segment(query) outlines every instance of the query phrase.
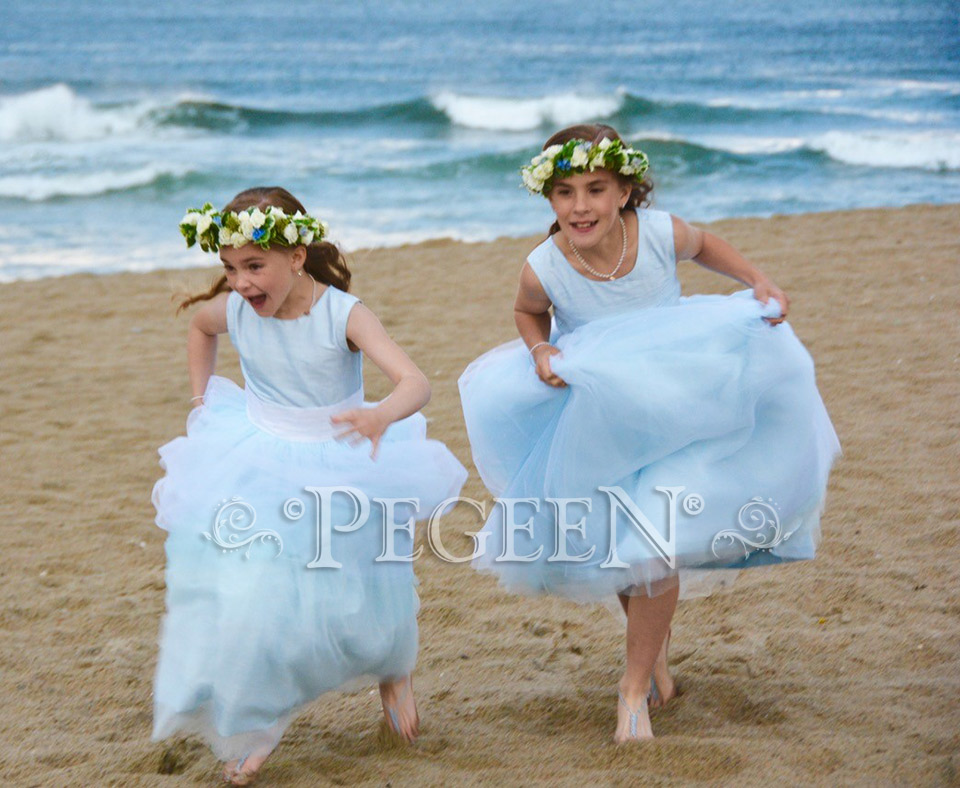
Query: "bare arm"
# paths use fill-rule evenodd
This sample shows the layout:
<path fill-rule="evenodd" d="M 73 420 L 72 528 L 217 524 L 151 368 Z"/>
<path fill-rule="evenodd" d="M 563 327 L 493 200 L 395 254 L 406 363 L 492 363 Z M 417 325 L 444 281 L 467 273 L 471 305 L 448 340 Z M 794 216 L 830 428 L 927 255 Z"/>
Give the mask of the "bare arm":
<path fill-rule="evenodd" d="M 735 247 L 712 233 L 693 227 L 683 220 L 672 215 L 676 256 L 678 261 L 689 259 L 712 270 L 735 279 L 752 288 L 757 299 L 765 304 L 771 297 L 779 301 L 781 308 L 781 318 L 767 318 L 771 324 L 776 324 L 785 319 L 789 308 L 789 300 L 785 293 L 767 276 L 758 268 L 747 260 Z"/>
<path fill-rule="evenodd" d="M 555 347 L 546 343 L 549 339 L 551 320 L 549 312 L 551 302 L 544 289 L 529 263 L 525 263 L 522 269 L 514 309 L 515 322 L 521 337 L 529 349 L 537 345 L 533 355 L 538 376 L 546 383 L 558 387 L 566 385 L 564 381 L 551 371 L 548 358 L 561 352 Z"/>
<path fill-rule="evenodd" d="M 332 423 L 350 425 L 340 438 L 352 438 L 355 443 L 366 437 L 373 443 L 372 457 L 375 458 L 381 437 L 389 425 L 418 411 L 429 402 L 431 394 L 430 384 L 416 365 L 396 342 L 388 334 L 372 311 L 362 304 L 356 304 L 349 313 L 346 334 L 349 342 L 367 355 L 370 359 L 395 385 L 390 395 L 373 408 L 359 408 L 346 411 L 331 418 Z"/>
<path fill-rule="evenodd" d="M 188 327 L 187 350 L 189 375 L 193 397 L 203 397 L 208 381 L 215 369 L 218 340 L 218 335 L 227 332 L 226 305 L 229 293 L 223 292 L 204 304 L 193 316 Z M 193 399 L 194 407 L 203 404 L 201 399 Z"/>

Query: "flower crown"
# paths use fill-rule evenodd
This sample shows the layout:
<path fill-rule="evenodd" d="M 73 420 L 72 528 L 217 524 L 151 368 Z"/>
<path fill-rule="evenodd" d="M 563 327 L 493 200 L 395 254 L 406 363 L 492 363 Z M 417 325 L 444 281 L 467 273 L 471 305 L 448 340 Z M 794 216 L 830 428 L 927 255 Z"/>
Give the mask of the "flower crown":
<path fill-rule="evenodd" d="M 605 169 L 641 182 L 649 166 L 649 160 L 644 152 L 627 147 L 620 139 L 604 138 L 595 144 L 581 139 L 572 139 L 561 145 L 552 145 L 533 158 L 530 164 L 521 168 L 523 184 L 533 194 L 549 194 L 554 177 L 564 177 L 598 169 Z"/>
<path fill-rule="evenodd" d="M 189 209 L 179 224 L 179 228 L 186 241 L 188 249 L 197 243 L 204 252 L 217 252 L 221 246 L 241 247 L 249 243 L 255 243 L 265 250 L 272 244 L 291 246 L 302 244 L 306 246 L 323 239 L 327 228 L 321 221 L 298 211 L 290 216 L 277 206 L 268 206 L 262 211 L 256 207 L 237 212 L 219 212 L 209 203 L 205 203 L 201 209 Z"/>

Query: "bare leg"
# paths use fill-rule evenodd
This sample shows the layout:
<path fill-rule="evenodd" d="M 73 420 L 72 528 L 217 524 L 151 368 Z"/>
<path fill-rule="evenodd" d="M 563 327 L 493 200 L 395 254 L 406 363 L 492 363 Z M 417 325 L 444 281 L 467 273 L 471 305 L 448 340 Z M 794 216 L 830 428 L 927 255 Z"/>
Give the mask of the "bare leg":
<path fill-rule="evenodd" d="M 661 646 L 653 671 L 653 678 L 657 686 L 657 694 L 651 698 L 649 704 L 650 708 L 661 708 L 677 694 L 675 682 L 668 668 L 668 651 L 670 640 L 670 628 Z"/>
<path fill-rule="evenodd" d="M 419 733 L 419 718 L 413 693 L 412 676 L 407 676 L 397 680 L 382 682 L 379 686 L 380 694 L 385 718 L 390 729 L 409 742 L 415 741 Z"/>
<path fill-rule="evenodd" d="M 676 686 L 668 667 L 668 653 L 670 637 L 670 631 L 668 627 L 668 632 L 661 645 L 653 670 L 653 679 L 657 686 L 657 693 L 648 697 L 649 708 L 661 708 L 670 700 L 676 696 Z M 618 597 L 625 614 L 627 615 L 630 596 L 621 593 Z"/>
<path fill-rule="evenodd" d="M 676 607 L 680 587 L 674 578 L 664 582 L 665 589 L 655 587 L 656 596 L 630 596 L 627 601 L 627 666 L 619 685 L 618 720 L 614 739 L 620 744 L 635 739 L 653 738 L 647 708 L 646 698 L 650 687 L 650 679 Z"/>

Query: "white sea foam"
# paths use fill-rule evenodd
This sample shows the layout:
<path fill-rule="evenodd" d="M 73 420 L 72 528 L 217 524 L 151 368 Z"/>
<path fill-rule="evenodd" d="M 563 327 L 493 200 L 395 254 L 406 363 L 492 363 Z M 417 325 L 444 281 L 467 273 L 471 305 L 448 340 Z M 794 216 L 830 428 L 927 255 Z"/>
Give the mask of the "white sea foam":
<path fill-rule="evenodd" d="M 894 131 L 856 132 L 832 131 L 812 138 L 807 143 L 808 148 L 824 152 L 832 158 L 845 163 L 875 167 L 904 168 L 916 168 L 935 171 L 960 170 L 960 132 L 949 130 L 928 130 L 905 132 Z"/>
<path fill-rule="evenodd" d="M 833 131 L 809 137 L 792 136 L 702 135 L 673 138 L 688 143 L 740 155 L 772 155 L 805 149 L 824 153 L 837 161 L 849 164 L 886 168 L 916 168 L 934 171 L 960 170 L 960 133 L 952 130 L 900 131 L 892 130 L 851 132 Z M 668 134 L 663 137 L 654 134 L 644 133 L 632 139 L 672 139 Z"/>
<path fill-rule="evenodd" d="M 0 197 L 18 199 L 36 202 L 58 197 L 89 197 L 151 184 L 162 176 L 182 177 L 190 171 L 185 168 L 148 165 L 127 171 L 104 171 L 80 174 L 41 175 L 35 174 L 0 177 Z"/>
<path fill-rule="evenodd" d="M 181 240 L 167 241 L 158 238 L 147 244 L 124 245 L 87 243 L 74 247 L 59 245 L 55 248 L 24 248 L 23 243 L 0 243 L 0 283 L 22 280 L 31 280 L 80 273 L 107 274 L 122 271 L 147 271 L 159 268 L 196 268 L 210 265 L 210 260 L 195 250 L 186 250 Z"/>
<path fill-rule="evenodd" d="M 75 141 L 90 140 L 129 134 L 140 126 L 154 106 L 146 101 L 120 107 L 98 108 L 91 101 L 78 95 L 66 85 L 58 84 L 23 94 L 0 98 L 0 140 L 10 142 L 29 142 L 47 140 Z"/>
<path fill-rule="evenodd" d="M 674 142 L 687 142 L 688 138 L 665 130 L 659 129 L 645 129 L 642 132 L 626 136 L 627 141 L 632 144 L 636 142 L 647 141 Z"/>
<path fill-rule="evenodd" d="M 805 140 L 800 137 L 785 137 L 708 135 L 687 140 L 712 149 L 743 155 L 758 154 L 774 154 L 798 150 L 805 146 Z"/>
<path fill-rule="evenodd" d="M 447 115 L 454 124 L 475 129 L 503 131 L 523 131 L 535 129 L 545 125 L 561 126 L 609 117 L 623 105 L 625 94 L 587 96 L 571 93 L 558 94 L 535 98 L 509 98 L 462 95 L 446 91 L 431 97 L 432 104 Z"/>

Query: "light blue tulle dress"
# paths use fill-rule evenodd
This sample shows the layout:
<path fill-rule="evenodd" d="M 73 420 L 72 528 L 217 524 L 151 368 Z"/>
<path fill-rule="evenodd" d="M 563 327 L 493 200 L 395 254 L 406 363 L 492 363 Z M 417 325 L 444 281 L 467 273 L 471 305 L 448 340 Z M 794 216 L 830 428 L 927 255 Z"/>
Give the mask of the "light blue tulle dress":
<path fill-rule="evenodd" d="M 328 286 L 308 314 L 292 320 L 262 318 L 235 292 L 227 300 L 228 333 L 240 356 L 245 390 L 223 377 L 211 377 L 202 406 L 189 414 L 186 437 L 179 437 L 159 449 L 165 475 L 153 489 L 157 525 L 166 530 L 166 602 L 154 688 L 154 741 L 176 733 L 201 735 L 221 760 L 271 751 L 300 708 L 317 696 L 361 677 L 379 679 L 401 678 L 413 669 L 418 647 L 416 580 L 410 562 L 376 561 L 382 555 L 401 557 L 411 554 L 412 540 L 407 532 L 395 531 L 389 553 L 385 552 L 384 509 L 374 498 L 419 498 L 419 510 L 398 503 L 391 515 L 395 524 L 427 517 L 442 500 L 458 495 L 467 472 L 442 443 L 426 439 L 425 419 L 418 413 L 388 427 L 375 460 L 371 460 L 368 440 L 357 446 L 335 439 L 330 415 L 363 404 L 362 356 L 347 347 L 346 322 L 356 297 Z M 331 492 L 334 486 L 353 488 L 354 492 Z"/>
<path fill-rule="evenodd" d="M 619 280 L 593 281 L 576 272 L 551 238 L 539 245 L 527 259 L 554 306 L 551 340 L 562 352 L 551 358 L 551 369 L 569 385 L 556 389 L 540 381 L 525 345 L 520 339 L 495 348 L 471 363 L 459 380 L 462 404 L 475 464 L 489 491 L 502 499 L 531 499 L 527 502 L 495 506 L 480 534 L 475 568 L 495 573 L 507 588 L 520 592 L 561 594 L 580 601 L 615 601 L 614 593 L 658 593 L 679 577 L 681 597 L 702 596 L 730 583 L 737 569 L 814 558 L 831 463 L 841 448 L 816 386 L 813 361 L 786 322 L 774 327 L 761 318 L 780 314 L 778 303 L 760 304 L 749 289 L 729 295 L 680 296 L 671 219 L 667 212 L 638 209 L 639 247 L 636 266 Z"/>

